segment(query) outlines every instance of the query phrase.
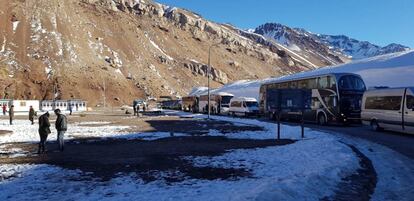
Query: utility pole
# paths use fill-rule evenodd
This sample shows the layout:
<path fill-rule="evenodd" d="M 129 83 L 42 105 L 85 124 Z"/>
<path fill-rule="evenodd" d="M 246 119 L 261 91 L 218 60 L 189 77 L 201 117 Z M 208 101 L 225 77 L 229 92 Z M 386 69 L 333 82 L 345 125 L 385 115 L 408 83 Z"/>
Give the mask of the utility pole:
<path fill-rule="evenodd" d="M 56 95 L 57 91 L 56 86 L 56 81 L 54 81 L 53 86 L 53 105 L 52 109 L 55 110 L 56 108 Z"/>
<path fill-rule="evenodd" d="M 218 43 L 211 45 L 209 48 L 208 65 L 207 75 L 208 79 L 208 119 L 210 119 L 211 108 L 210 105 L 210 82 L 211 66 L 211 51 L 212 47 L 219 45 L 221 43 Z"/>

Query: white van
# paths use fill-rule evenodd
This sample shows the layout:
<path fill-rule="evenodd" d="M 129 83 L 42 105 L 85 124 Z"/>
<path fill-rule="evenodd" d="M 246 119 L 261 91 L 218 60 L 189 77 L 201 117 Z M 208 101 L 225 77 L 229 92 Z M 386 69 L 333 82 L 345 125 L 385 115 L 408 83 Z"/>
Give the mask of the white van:
<path fill-rule="evenodd" d="M 239 97 L 237 98 L 232 98 L 230 102 L 229 115 L 236 116 L 242 116 L 259 115 L 259 108 L 258 101 L 254 98 L 243 97 Z"/>
<path fill-rule="evenodd" d="M 414 134 L 414 87 L 408 87 L 404 88 L 390 88 L 370 90 L 365 92 L 363 97 L 361 117 L 364 124 L 369 125 L 376 131 L 384 129 L 401 132 L 412 134 Z"/>

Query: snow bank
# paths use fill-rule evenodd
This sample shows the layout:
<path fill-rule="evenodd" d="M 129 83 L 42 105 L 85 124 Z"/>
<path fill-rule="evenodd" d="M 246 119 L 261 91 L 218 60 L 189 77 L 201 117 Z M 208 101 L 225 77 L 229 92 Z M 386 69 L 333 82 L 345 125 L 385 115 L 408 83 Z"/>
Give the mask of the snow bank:
<path fill-rule="evenodd" d="M 107 122 L 83 122 L 81 123 L 69 124 L 68 129 L 65 135 L 65 139 L 70 139 L 82 137 L 118 137 L 125 134 L 120 131 L 129 128 L 128 126 L 116 126 L 106 125 Z M 2 136 L 0 136 L 0 144 L 4 143 L 21 142 L 39 142 L 38 125 L 31 125 L 28 120 L 13 120 L 14 125 L 9 125 L 8 120 L 0 120 L 0 129 L 5 130 L 13 131 L 13 133 Z M 52 133 L 49 135 L 48 140 L 55 141 L 57 137 L 57 133 L 53 126 L 54 121 L 50 123 L 52 124 L 51 129 Z M 81 126 L 86 124 L 97 125 L 103 125 L 101 126 Z"/>

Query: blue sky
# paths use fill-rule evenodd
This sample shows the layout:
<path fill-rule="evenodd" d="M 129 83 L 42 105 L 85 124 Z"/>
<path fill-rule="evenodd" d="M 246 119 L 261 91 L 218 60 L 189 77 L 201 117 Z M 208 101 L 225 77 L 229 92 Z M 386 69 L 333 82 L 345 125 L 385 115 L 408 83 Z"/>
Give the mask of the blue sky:
<path fill-rule="evenodd" d="M 344 34 L 359 40 L 365 40 L 382 46 L 392 43 L 399 43 L 414 48 L 414 0 L 304 0 L 156 0 L 156 2 L 188 9 L 195 12 L 212 21 L 223 23 L 230 23 L 243 29 L 254 28 L 266 22 L 278 22 L 293 27 L 297 27 L 304 28 L 314 33 L 333 34 Z"/>

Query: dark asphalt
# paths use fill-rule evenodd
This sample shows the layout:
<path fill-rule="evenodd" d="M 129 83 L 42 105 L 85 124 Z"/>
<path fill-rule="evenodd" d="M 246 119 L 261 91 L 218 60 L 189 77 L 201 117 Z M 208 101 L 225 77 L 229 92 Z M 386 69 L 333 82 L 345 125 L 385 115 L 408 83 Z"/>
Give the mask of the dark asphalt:
<path fill-rule="evenodd" d="M 360 125 L 338 126 L 334 125 L 326 126 L 321 126 L 314 124 L 305 124 L 305 126 L 314 130 L 318 130 L 330 133 L 338 133 L 367 140 L 375 143 L 383 145 L 400 153 L 414 160 L 414 135 L 404 134 L 395 132 L 387 131 L 376 132 L 371 130 L 369 126 Z M 294 123 L 284 123 L 286 124 L 299 125 Z"/>

